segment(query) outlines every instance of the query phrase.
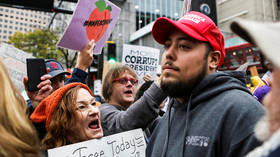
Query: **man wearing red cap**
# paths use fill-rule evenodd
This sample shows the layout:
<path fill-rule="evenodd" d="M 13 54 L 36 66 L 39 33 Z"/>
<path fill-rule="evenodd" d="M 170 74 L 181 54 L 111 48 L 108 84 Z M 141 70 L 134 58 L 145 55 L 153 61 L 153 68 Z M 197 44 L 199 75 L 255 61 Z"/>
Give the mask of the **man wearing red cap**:
<path fill-rule="evenodd" d="M 255 100 L 246 86 L 245 77 L 245 72 L 237 71 L 218 72 L 217 69 L 223 62 L 225 54 L 224 43 L 224 37 L 212 20 L 199 12 L 191 11 L 177 21 L 162 17 L 155 21 L 152 31 L 152 35 L 157 42 L 164 45 L 165 51 L 162 57 L 162 61 L 161 65 L 162 69 L 160 86 L 163 90 L 170 98 L 169 108 L 163 117 L 158 123 L 150 139 L 146 152 L 146 157 L 242 157 L 248 152 L 260 144 L 254 136 L 253 131 L 254 125 L 264 113 L 262 106 L 259 102 Z"/>

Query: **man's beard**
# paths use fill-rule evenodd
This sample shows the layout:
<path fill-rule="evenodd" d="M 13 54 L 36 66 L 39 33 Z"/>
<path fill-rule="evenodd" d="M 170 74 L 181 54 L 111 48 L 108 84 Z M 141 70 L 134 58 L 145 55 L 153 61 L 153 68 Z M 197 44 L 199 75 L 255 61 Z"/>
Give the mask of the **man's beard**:
<path fill-rule="evenodd" d="M 189 96 L 193 89 L 206 75 L 207 66 L 207 62 L 205 61 L 203 66 L 201 70 L 197 76 L 190 79 L 186 82 L 186 81 L 177 80 L 173 81 L 164 81 L 162 77 L 161 80 L 160 84 L 161 88 L 168 96 L 176 98 L 183 98 Z M 164 76 L 164 77 L 168 77 L 169 74 L 165 74 L 168 76 Z"/>

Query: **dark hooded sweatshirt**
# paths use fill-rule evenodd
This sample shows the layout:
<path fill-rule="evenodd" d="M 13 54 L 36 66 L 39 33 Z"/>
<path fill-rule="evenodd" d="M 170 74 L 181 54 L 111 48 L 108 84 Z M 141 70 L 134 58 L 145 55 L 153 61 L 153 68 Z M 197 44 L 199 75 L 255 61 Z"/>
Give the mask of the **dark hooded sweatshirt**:
<path fill-rule="evenodd" d="M 169 109 L 156 126 L 146 150 L 146 157 L 161 157 L 163 156 L 170 157 L 242 157 L 254 148 L 261 144 L 254 136 L 253 130 L 255 124 L 264 113 L 262 105 L 257 101 L 256 101 L 247 88 L 245 82 L 245 73 L 234 71 L 229 72 L 216 72 L 205 77 L 194 89 L 192 93 L 184 103 L 180 104 L 173 97 L 169 104 Z"/>

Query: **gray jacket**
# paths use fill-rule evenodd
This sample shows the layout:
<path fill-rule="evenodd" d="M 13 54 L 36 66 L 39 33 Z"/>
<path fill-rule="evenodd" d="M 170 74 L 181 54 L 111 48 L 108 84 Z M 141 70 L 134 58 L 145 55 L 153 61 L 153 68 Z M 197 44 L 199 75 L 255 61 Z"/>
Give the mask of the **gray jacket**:
<path fill-rule="evenodd" d="M 164 156 L 169 157 L 236 157 L 242 157 L 248 152 L 257 146 L 261 144 L 254 136 L 253 130 L 255 124 L 264 113 L 262 105 L 252 96 L 245 83 L 245 73 L 234 71 L 232 72 L 218 72 L 211 74 L 206 77 L 196 86 L 188 100 L 184 103 L 180 104 L 173 98 L 169 104 L 170 108 L 164 115 L 157 125 L 151 137 L 146 150 L 146 157 L 160 157 Z"/>
<path fill-rule="evenodd" d="M 149 89 L 147 89 L 142 97 L 134 103 L 126 110 L 122 110 L 120 106 L 115 105 L 106 103 L 101 105 L 100 107 L 101 117 L 101 123 L 103 130 L 104 136 L 106 136 L 126 131 L 138 128 L 142 128 L 145 129 L 154 119 L 158 117 L 159 109 L 159 107 L 162 102 L 166 97 L 166 96 L 160 88 L 154 83 L 153 83 Z"/>

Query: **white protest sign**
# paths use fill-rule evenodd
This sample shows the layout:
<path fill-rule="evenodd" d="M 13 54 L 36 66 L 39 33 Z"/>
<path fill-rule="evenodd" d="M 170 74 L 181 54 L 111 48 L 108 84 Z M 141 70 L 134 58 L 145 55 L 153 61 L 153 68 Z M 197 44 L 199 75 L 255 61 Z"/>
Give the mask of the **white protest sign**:
<path fill-rule="evenodd" d="M 127 65 L 134 69 L 137 74 L 139 78 L 139 84 L 142 84 L 143 82 L 143 77 L 147 74 L 151 76 L 152 76 L 153 79 L 155 79 L 157 72 L 157 68 L 159 64 L 159 58 L 160 50 L 154 48 L 141 46 L 131 45 L 124 44 L 123 49 L 123 51 L 122 64 Z"/>
<path fill-rule="evenodd" d="M 101 80 L 94 80 L 94 95 L 98 95 L 101 96 L 102 85 Z"/>
<path fill-rule="evenodd" d="M 10 77 L 14 84 L 21 92 L 24 90 L 24 86 L 22 82 L 23 81 L 23 77 L 26 76 L 26 58 L 34 58 L 32 55 L 25 52 L 16 48 L 11 45 L 5 44 L 6 43 L 1 43 L 0 46 L 0 58 L 4 59 L 2 60 L 9 72 Z"/>
<path fill-rule="evenodd" d="M 136 129 L 129 131 L 120 133 L 109 136 L 104 137 L 100 139 L 95 139 L 74 144 L 69 145 L 48 150 L 48 156 L 51 157 L 145 157 L 146 142 L 145 141 L 142 129 Z"/>

